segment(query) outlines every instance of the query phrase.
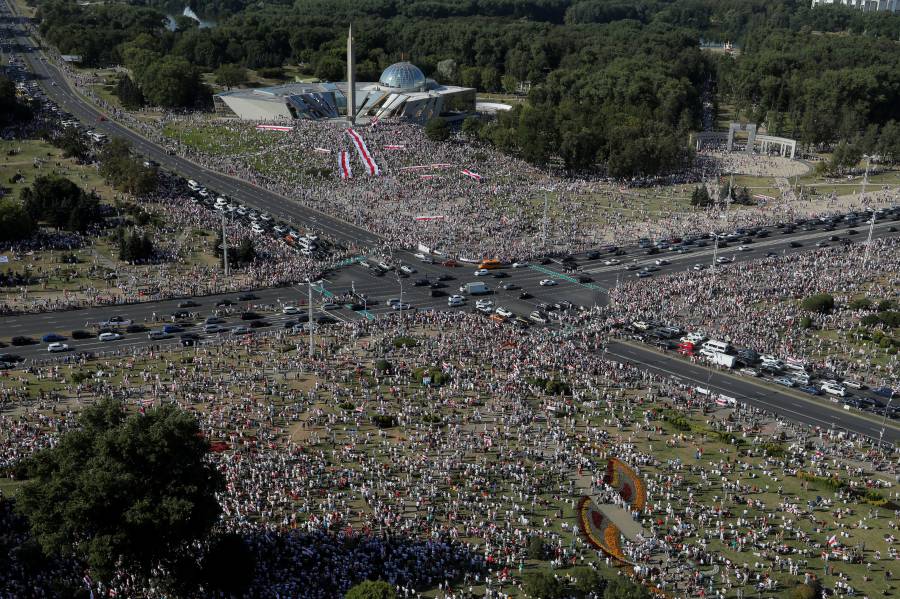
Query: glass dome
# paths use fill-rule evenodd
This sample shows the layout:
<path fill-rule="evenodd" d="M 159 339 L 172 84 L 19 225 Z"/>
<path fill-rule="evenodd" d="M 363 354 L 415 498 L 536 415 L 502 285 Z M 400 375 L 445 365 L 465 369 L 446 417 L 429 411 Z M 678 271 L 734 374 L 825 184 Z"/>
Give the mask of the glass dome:
<path fill-rule="evenodd" d="M 426 78 L 422 71 L 414 65 L 408 62 L 400 62 L 392 65 L 385 69 L 379 80 L 379 85 L 387 88 L 411 91 L 420 89 L 424 87 L 426 83 Z"/>

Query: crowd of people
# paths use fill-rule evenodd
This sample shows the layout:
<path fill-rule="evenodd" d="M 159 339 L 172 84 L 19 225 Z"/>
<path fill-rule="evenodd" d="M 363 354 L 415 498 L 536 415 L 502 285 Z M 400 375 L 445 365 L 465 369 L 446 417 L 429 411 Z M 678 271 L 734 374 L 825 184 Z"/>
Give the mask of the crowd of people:
<path fill-rule="evenodd" d="M 900 259 L 900 240 L 892 237 L 874 240 L 869 250 L 864 243 L 827 247 L 788 255 L 780 254 L 755 260 L 637 280 L 629 279 L 610 293 L 609 316 L 624 323 L 639 320 L 659 320 L 763 354 L 801 359 L 811 367 L 829 370 L 842 377 L 859 380 L 873 386 L 895 385 L 900 367 L 897 353 L 881 348 L 875 353 L 884 353 L 886 361 L 872 365 L 871 357 L 854 339 L 853 334 L 865 316 L 874 313 L 881 300 L 896 300 Z M 834 297 L 836 309 L 826 314 L 802 309 L 802 300 L 817 294 L 829 294 Z M 869 298 L 872 304 L 854 309 L 850 307 L 852 299 Z"/>
<path fill-rule="evenodd" d="M 530 539 L 543 540 L 543 558 L 562 575 L 571 564 L 593 564 L 601 569 L 612 562 L 583 539 L 571 511 L 581 495 L 610 495 L 601 478 L 607 456 L 615 455 L 637 470 L 648 490 L 648 507 L 636 516 L 647 538 L 622 543 L 641 578 L 674 596 L 733 595 L 736 589 L 770 591 L 812 575 L 838 589 L 841 560 L 873 514 L 833 523 L 825 509 L 854 513 L 856 498 L 822 493 L 822 505 L 809 505 L 796 489 L 800 470 L 824 477 L 835 476 L 897 496 L 884 472 L 874 474 L 872 457 L 880 451 L 855 436 L 791 424 L 749 407 L 721 408 L 676 380 L 660 379 L 631 365 L 604 358 L 605 336 L 589 331 L 590 315 L 568 336 L 544 329 L 521 333 L 467 313 L 422 313 L 406 319 L 388 318 L 335 325 L 319 340 L 317 357 L 306 358 L 305 341 L 276 330 L 248 344 L 225 337 L 190 350 L 120 350 L 91 363 L 38 365 L 0 380 L 0 469 L 7 471 L 71 427 L 79 406 L 103 396 L 117 397 L 133 411 L 171 401 L 194 413 L 215 450 L 210 456 L 226 475 L 220 528 L 241 534 L 258 558 L 252 592 L 268 596 L 335 597 L 374 572 L 411 596 L 439 587 L 446 597 L 505 596 L 522 585 L 521 574 L 533 568 Z M 862 555 L 880 575 L 891 567 L 893 540 L 868 545 Z M 124 573 L 105 584 L 127 595 L 153 595 L 153 583 Z M 665 427 L 665 413 L 692 415 L 706 432 L 682 432 Z M 422 385 L 421 368 L 441 371 L 442 385 Z M 571 395 L 548 393 L 547 381 L 560 381 Z M 394 426 L 380 428 L 371 423 L 376 415 L 393 417 Z M 75 384 L 70 368 L 89 371 L 94 375 Z M 785 455 L 769 455 L 764 448 L 777 440 Z M 717 434 L 742 439 L 739 445 L 717 442 Z M 2 573 L 0 589 L 22 583 Z M 840 533 L 843 548 L 826 543 L 832 533 Z M 416 343 L 393 344 L 399 336 L 412 337 Z M 181 360 L 181 351 L 193 352 L 190 365 Z M 285 353 L 285 344 L 303 348 Z M 892 514 L 879 510 L 882 523 Z"/>

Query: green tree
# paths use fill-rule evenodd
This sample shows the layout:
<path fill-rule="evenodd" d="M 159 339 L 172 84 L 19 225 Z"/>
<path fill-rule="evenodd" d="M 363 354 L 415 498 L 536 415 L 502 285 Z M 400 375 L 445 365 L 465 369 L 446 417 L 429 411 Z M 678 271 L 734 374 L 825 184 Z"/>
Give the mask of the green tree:
<path fill-rule="evenodd" d="M 428 120 L 425 125 L 425 134 L 431 141 L 445 141 L 449 139 L 451 134 L 449 124 L 443 117 L 435 117 Z"/>
<path fill-rule="evenodd" d="M 862 153 L 858 146 L 841 140 L 834 149 L 830 163 L 831 170 L 839 173 L 856 166 L 862 157 Z"/>
<path fill-rule="evenodd" d="M 603 594 L 603 599 L 652 599 L 652 596 L 647 588 L 632 581 L 623 576 L 618 576 L 608 581 Z"/>
<path fill-rule="evenodd" d="M 99 201 L 96 195 L 86 193 L 77 185 L 68 179 L 54 175 L 38 177 L 30 188 L 21 189 L 20 195 L 24 209 L 34 221 L 44 221 L 52 226 L 75 231 L 83 231 L 100 218 Z"/>
<path fill-rule="evenodd" d="M 119 402 L 107 399 L 84 409 L 79 418 L 80 427 L 63 435 L 57 445 L 36 454 L 26 467 L 29 480 L 22 488 L 17 500 L 19 510 L 29 521 L 33 535 L 47 553 L 74 556 L 84 561 L 97 576 L 108 579 L 119 564 L 146 575 L 159 564 L 170 570 L 190 556 L 192 543 L 205 537 L 218 518 L 221 509 L 214 494 L 224 488 L 224 478 L 206 458 L 209 448 L 193 416 L 172 405 L 150 409 L 145 415 L 127 415 Z"/>
<path fill-rule="evenodd" d="M 252 239 L 248 237 L 244 237 L 240 242 L 235 252 L 237 262 L 241 264 L 249 264 L 256 260 L 256 253 Z"/>
<path fill-rule="evenodd" d="M 397 599 L 396 589 L 387 582 L 366 580 L 349 589 L 345 596 L 345 599 Z"/>
<path fill-rule="evenodd" d="M 462 132 L 468 136 L 473 138 L 477 138 L 481 132 L 483 124 L 480 118 L 473 115 L 465 118 L 462 123 L 461 128 Z"/>
<path fill-rule="evenodd" d="M 832 295 L 823 293 L 824 294 L 815 294 L 804 299 L 801 303 L 801 307 L 805 310 L 824 314 L 829 313 L 834 309 L 834 299 Z"/>
<path fill-rule="evenodd" d="M 713 203 L 711 198 L 705 185 L 699 185 L 693 190 L 691 198 L 691 204 L 696 207 L 708 207 Z"/>
<path fill-rule="evenodd" d="M 203 96 L 209 96 L 208 91 L 201 85 L 198 71 L 186 59 L 168 56 L 149 64 L 140 79 L 141 90 L 150 104 L 167 108 L 192 107 L 204 101 Z"/>
<path fill-rule="evenodd" d="M 74 158 L 80 161 L 85 161 L 90 154 L 90 150 L 84 138 L 76 128 L 65 128 L 59 136 L 50 138 L 51 143 L 62 150 L 65 158 Z"/>
<path fill-rule="evenodd" d="M 527 572 L 523 578 L 523 591 L 530 597 L 536 599 L 561 599 L 565 591 L 565 585 L 553 575 L 545 572 L 537 571 L 539 572 Z"/>
<path fill-rule="evenodd" d="M 581 567 L 572 571 L 571 574 L 575 581 L 573 584 L 574 589 L 579 593 L 581 597 L 585 597 L 592 593 L 599 593 L 603 591 L 605 584 L 605 579 L 601 577 L 597 571 L 590 567 Z"/>
<path fill-rule="evenodd" d="M 140 235 L 134 231 L 121 237 L 119 241 L 119 256 L 121 260 L 128 262 L 146 261 L 154 257 L 154 246 L 152 241 L 146 233 Z"/>
<path fill-rule="evenodd" d="M 131 77 L 127 75 L 122 75 L 117 82 L 115 93 L 124 107 L 130 109 L 136 109 L 145 105 L 146 101 L 141 90 Z"/>
<path fill-rule="evenodd" d="M 28 107 L 17 98 L 15 86 L 11 80 L 0 73 L 0 125 L 6 124 L 26 119 L 30 117 L 30 111 Z"/>
<path fill-rule="evenodd" d="M 32 235 L 36 229 L 36 223 L 20 203 L 10 199 L 0 200 L 0 242 L 8 242 L 26 239 Z"/>
<path fill-rule="evenodd" d="M 215 71 L 215 78 L 217 83 L 227 88 L 234 88 L 247 82 L 247 70 L 242 66 L 235 64 L 223 64 Z"/>

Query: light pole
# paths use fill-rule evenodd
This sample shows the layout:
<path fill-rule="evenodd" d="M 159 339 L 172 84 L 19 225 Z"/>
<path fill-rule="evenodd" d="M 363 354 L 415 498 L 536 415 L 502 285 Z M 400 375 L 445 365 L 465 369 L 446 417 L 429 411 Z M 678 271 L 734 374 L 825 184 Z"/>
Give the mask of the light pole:
<path fill-rule="evenodd" d="M 312 287 L 312 283 L 311 279 L 307 279 L 308 287 L 308 317 L 309 339 L 309 357 L 312 358 L 314 354 L 314 344 L 313 331 L 314 327 L 313 320 Z"/>
<path fill-rule="evenodd" d="M 886 406 L 882 421 L 881 428 L 879 435 L 879 446 L 882 452 L 882 459 L 884 459 L 884 447 L 882 443 L 885 430 L 887 415 L 894 397 L 890 397 L 888 402 Z"/>
<path fill-rule="evenodd" d="M 222 229 L 222 244 L 224 267 L 224 276 L 227 278 L 229 275 L 229 265 L 227 249 L 226 221 L 225 213 L 223 210 L 222 215 L 221 225 Z"/>
<path fill-rule="evenodd" d="M 549 206 L 549 194 L 555 190 L 551 186 L 542 188 L 545 193 L 543 214 L 542 233 L 542 244 L 545 252 L 547 248 L 548 220 Z"/>

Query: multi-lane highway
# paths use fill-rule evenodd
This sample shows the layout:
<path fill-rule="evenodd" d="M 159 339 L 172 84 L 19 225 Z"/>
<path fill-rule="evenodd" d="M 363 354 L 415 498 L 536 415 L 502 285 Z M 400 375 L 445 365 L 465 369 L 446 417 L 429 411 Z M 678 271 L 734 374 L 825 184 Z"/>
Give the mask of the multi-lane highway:
<path fill-rule="evenodd" d="M 724 248 L 694 244 L 680 253 L 663 250 L 651 255 L 646 248 L 625 247 L 591 256 L 581 255 L 565 265 L 559 261 L 503 269 L 504 278 L 474 276 L 475 265 L 465 264 L 455 267 L 417 262 L 410 252 L 398 252 L 397 259 L 417 269 L 404 279 L 391 272 L 379 276 L 357 264 L 332 272 L 314 288 L 313 311 L 318 318 L 326 314 L 318 305 L 352 290 L 369 298 L 364 310 L 335 309 L 326 311 L 336 321 L 371 318 L 393 311 L 387 300 L 401 298 L 417 309 L 449 309 L 446 296 L 457 293 L 460 284 L 483 279 L 493 291 L 487 298 L 523 317 L 546 304 L 568 301 L 578 306 L 604 305 L 609 290 L 646 267 L 653 270 L 641 276 L 658 276 L 671 271 L 716 267 L 714 259 L 753 260 L 769 254 L 784 254 L 806 251 L 836 235 L 857 244 L 866 239 L 868 224 L 856 223 L 856 233 L 849 233 L 849 225 L 829 231 L 823 223 L 808 223 L 805 227 L 787 234 L 773 226 L 751 244 L 739 240 Z M 172 171 L 199 182 L 246 205 L 267 212 L 283 220 L 315 229 L 338 241 L 366 248 L 381 245 L 377 235 L 235 178 L 200 167 L 193 162 L 174 156 L 130 129 L 109 120 L 101 120 L 102 113 L 71 88 L 58 69 L 41 58 L 20 30 L 17 40 L 23 49 L 21 54 L 49 98 L 84 123 L 104 133 L 129 140 L 135 150 Z M 786 418 L 825 428 L 835 426 L 877 438 L 883 429 L 877 418 L 843 409 L 823 398 L 804 397 L 799 394 L 691 364 L 676 357 L 631 344 L 610 343 L 608 355 L 779 413 Z M 96 331 L 96 324 L 117 315 L 154 329 L 171 320 L 184 298 L 157 302 L 0 318 L 0 341 L 8 342 L 15 336 L 40 337 L 50 332 L 68 337 L 76 330 Z M 216 305 L 223 299 L 237 300 L 239 293 L 190 299 L 200 305 L 184 309 L 192 313 L 190 332 L 202 332 L 202 319 L 217 314 L 224 316 L 226 328 L 249 324 L 239 319 L 239 313 L 250 308 L 263 314 L 270 325 L 262 330 L 281 328 L 302 318 L 281 313 L 284 306 L 305 306 L 309 289 L 304 285 L 254 291 L 255 298 L 237 302 L 232 314 L 222 314 L 228 308 Z M 117 341 L 101 342 L 96 338 L 66 341 L 74 351 L 94 352 L 180 342 L 177 334 L 170 339 L 150 340 L 146 332 L 134 332 Z M 45 342 L 32 345 L 1 349 L 29 359 L 50 359 Z M 892 216 L 874 223 L 873 238 L 897 235 L 897 225 Z M 884 440 L 893 442 L 900 432 L 892 422 L 884 424 Z M 435 284 L 440 278 L 444 287 L 433 291 L 429 285 L 415 285 L 419 278 Z M 472 310 L 476 299 L 471 297 L 465 306 L 451 309 Z M 551 279 L 556 285 L 542 286 L 539 281 Z M 738 251 L 737 243 L 744 243 L 748 251 Z M 510 283 L 514 289 L 501 288 Z"/>

